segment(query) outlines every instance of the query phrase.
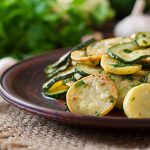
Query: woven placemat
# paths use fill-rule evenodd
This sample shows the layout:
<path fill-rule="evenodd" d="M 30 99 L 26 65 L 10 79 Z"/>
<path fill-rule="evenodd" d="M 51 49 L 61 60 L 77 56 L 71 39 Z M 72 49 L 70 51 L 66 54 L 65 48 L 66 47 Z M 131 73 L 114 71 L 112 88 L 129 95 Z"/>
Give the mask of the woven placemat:
<path fill-rule="evenodd" d="M 126 131 L 124 132 L 115 130 L 111 131 L 96 129 L 83 128 L 71 127 L 67 125 L 60 124 L 60 123 L 44 119 L 44 118 L 27 112 L 13 106 L 4 101 L 1 97 L 0 100 L 0 150 L 84 150 L 119 149 L 150 149 L 150 136 L 149 131 L 144 132 L 138 131 L 134 132 L 130 131 Z"/>

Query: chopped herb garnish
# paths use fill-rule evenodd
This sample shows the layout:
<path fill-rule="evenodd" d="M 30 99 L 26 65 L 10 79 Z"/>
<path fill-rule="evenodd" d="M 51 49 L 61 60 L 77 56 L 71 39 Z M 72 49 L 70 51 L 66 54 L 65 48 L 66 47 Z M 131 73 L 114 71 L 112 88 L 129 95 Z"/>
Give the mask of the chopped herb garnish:
<path fill-rule="evenodd" d="M 104 69 L 100 68 L 99 73 L 101 74 L 103 70 Z"/>
<path fill-rule="evenodd" d="M 127 49 L 122 50 L 126 53 L 131 53 L 132 51 L 128 49 Z"/>
<path fill-rule="evenodd" d="M 142 114 L 140 112 L 139 115 L 140 116 L 142 117 Z"/>
<path fill-rule="evenodd" d="M 136 86 L 137 85 L 131 84 L 130 87 L 132 88 Z"/>
<path fill-rule="evenodd" d="M 143 40 L 143 43 L 146 44 L 147 44 L 147 41 Z"/>
<path fill-rule="evenodd" d="M 135 99 L 135 97 L 133 97 L 132 100 L 133 102 Z"/>
<path fill-rule="evenodd" d="M 74 81 L 73 77 L 66 79 L 63 80 L 62 85 L 66 85 L 68 82 L 73 81 Z"/>
<path fill-rule="evenodd" d="M 111 78 L 112 81 L 115 82 L 116 82 L 116 79 L 115 78 Z"/>
<path fill-rule="evenodd" d="M 76 82 L 75 87 L 79 87 L 85 85 L 85 83 L 81 80 L 80 80 Z"/>
<path fill-rule="evenodd" d="M 133 66 L 133 64 L 126 64 L 119 62 L 115 63 L 117 64 L 112 64 L 113 67 L 122 67 Z"/>
<path fill-rule="evenodd" d="M 129 80 L 133 81 L 134 79 L 135 78 L 131 75 L 127 75 L 126 78 Z"/>
<path fill-rule="evenodd" d="M 111 80 L 115 82 L 117 79 L 117 75 L 112 74 L 108 74 L 108 76 Z"/>
<path fill-rule="evenodd" d="M 113 96 L 109 96 L 110 100 L 109 99 L 110 103 L 114 103 L 115 98 Z"/>
<path fill-rule="evenodd" d="M 66 79 L 62 81 L 62 85 L 66 85 L 66 84 L 68 80 Z"/>
<path fill-rule="evenodd" d="M 142 36 L 145 37 L 146 37 L 146 34 L 143 33 Z"/>
<path fill-rule="evenodd" d="M 98 117 L 99 115 L 100 117 L 100 113 L 96 111 L 94 115 Z"/>
<path fill-rule="evenodd" d="M 112 99 L 111 98 L 110 103 L 114 103 L 114 100 Z"/>
<path fill-rule="evenodd" d="M 73 75 L 70 79 L 70 81 L 76 81 L 75 77 Z"/>
<path fill-rule="evenodd" d="M 139 81 L 142 83 L 146 83 L 147 82 L 145 78 L 141 78 Z"/>

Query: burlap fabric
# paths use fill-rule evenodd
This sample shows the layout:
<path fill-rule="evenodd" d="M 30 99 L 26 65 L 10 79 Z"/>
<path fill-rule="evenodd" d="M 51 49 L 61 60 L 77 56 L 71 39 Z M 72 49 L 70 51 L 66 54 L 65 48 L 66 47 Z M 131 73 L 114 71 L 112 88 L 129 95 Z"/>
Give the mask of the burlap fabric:
<path fill-rule="evenodd" d="M 150 149 L 150 132 L 148 131 L 143 132 L 139 131 L 133 131 L 135 132 L 129 131 L 125 132 L 113 130 L 114 131 L 108 131 L 96 129 L 95 130 L 86 128 L 82 128 L 72 127 L 58 123 L 53 121 L 47 120 L 42 117 L 24 111 L 11 105 L 6 102 L 0 97 L 0 149 L 3 150 L 92 150 L 123 149 Z"/>

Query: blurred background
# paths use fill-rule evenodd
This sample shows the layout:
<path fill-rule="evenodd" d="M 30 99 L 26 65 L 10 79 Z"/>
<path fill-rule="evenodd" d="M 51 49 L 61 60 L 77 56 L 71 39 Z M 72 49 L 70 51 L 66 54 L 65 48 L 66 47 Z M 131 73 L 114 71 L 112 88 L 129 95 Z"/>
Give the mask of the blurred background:
<path fill-rule="evenodd" d="M 130 14 L 132 10 L 136 0 L 0 0 L 0 58 L 7 56 L 12 56 L 19 59 L 29 57 L 35 55 L 58 48 L 65 48 L 70 47 L 79 43 L 84 36 L 92 34 L 96 32 L 101 33 L 104 37 L 108 37 L 113 36 L 113 31 L 115 26 L 117 22 Z M 144 9 L 144 13 L 148 14 L 150 9 L 150 0 L 146 0 L 146 5 Z"/>

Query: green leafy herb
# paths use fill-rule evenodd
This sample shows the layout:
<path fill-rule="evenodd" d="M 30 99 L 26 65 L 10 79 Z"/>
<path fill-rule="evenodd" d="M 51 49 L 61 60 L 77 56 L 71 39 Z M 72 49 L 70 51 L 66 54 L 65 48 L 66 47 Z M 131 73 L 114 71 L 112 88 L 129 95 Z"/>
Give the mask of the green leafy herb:
<path fill-rule="evenodd" d="M 147 82 L 145 77 L 141 78 L 139 81 L 142 83 L 146 83 Z"/>
<path fill-rule="evenodd" d="M 65 79 L 64 79 L 62 84 L 65 85 L 69 82 L 71 81 L 75 81 L 74 77 L 72 75 L 72 77 Z"/>
<path fill-rule="evenodd" d="M 108 76 L 114 83 L 116 80 L 116 75 L 109 73 Z"/>
<path fill-rule="evenodd" d="M 95 114 L 95 116 L 98 116 L 96 117 L 100 116 L 100 113 L 96 111 Z"/>
<path fill-rule="evenodd" d="M 75 87 L 79 87 L 85 85 L 85 83 L 81 80 L 80 80 L 76 82 Z"/>
<path fill-rule="evenodd" d="M 35 55 L 55 48 L 70 47 L 79 43 L 82 36 L 93 33 L 94 29 L 92 27 L 98 26 L 113 18 L 114 16 L 114 11 L 112 10 L 108 0 L 102 1 L 103 0 L 93 2 L 91 7 L 91 0 L 32 0 L 0 0 L 0 58 L 10 55 L 19 58 L 23 58 Z"/>
<path fill-rule="evenodd" d="M 126 75 L 125 77 L 129 80 L 133 81 L 134 79 L 133 75 Z"/>
<path fill-rule="evenodd" d="M 113 67 L 122 67 L 133 66 L 133 64 L 126 64 L 119 62 L 115 63 L 117 64 L 112 64 Z"/>
<path fill-rule="evenodd" d="M 66 85 L 68 83 L 69 79 L 65 79 L 64 81 L 63 79 L 62 85 Z"/>
<path fill-rule="evenodd" d="M 126 53 L 131 53 L 132 51 L 128 49 L 127 49 L 122 50 Z"/>
<path fill-rule="evenodd" d="M 147 41 L 143 40 L 143 43 L 146 44 L 147 44 Z"/>

